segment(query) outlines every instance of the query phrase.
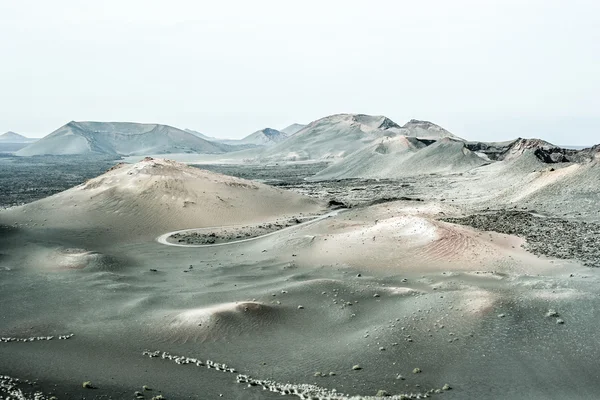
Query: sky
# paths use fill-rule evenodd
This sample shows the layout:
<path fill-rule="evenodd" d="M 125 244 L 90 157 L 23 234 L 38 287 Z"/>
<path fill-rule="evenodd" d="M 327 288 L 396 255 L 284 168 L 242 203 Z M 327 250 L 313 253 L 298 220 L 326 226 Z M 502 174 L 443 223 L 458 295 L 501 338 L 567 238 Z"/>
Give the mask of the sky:
<path fill-rule="evenodd" d="M 556 144 L 586 145 L 600 142 L 600 0 L 571 0 L 487 1 L 483 0 L 361 1 L 346 0 L 294 1 L 271 0 L 205 1 L 102 0 L 97 2 L 62 0 L 0 0 L 0 132 L 11 130 L 32 137 L 42 137 L 71 120 L 120 121 L 159 123 L 196 130 L 212 136 L 238 138 L 265 127 L 282 128 L 294 122 L 305 123 L 339 112 L 384 115 L 401 124 L 412 118 L 432 121 L 462 137 L 474 140 L 503 140 L 519 137 L 540 137 Z"/>

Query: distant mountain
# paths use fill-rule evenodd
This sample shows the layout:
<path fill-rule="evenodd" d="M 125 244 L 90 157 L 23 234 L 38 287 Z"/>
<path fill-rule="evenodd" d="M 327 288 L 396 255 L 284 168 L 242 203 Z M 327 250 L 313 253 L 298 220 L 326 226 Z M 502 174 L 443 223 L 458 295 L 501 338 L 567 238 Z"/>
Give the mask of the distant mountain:
<path fill-rule="evenodd" d="M 79 122 L 71 121 L 42 139 L 16 152 L 17 156 L 51 155 L 102 154 L 122 156 L 179 153 L 223 153 L 235 149 L 225 144 L 211 142 L 179 129 L 167 125 L 118 122 Z"/>
<path fill-rule="evenodd" d="M 288 138 L 288 134 L 271 128 L 266 128 L 255 132 L 238 141 L 242 144 L 250 144 L 266 146 L 275 144 L 283 141 Z"/>
<path fill-rule="evenodd" d="M 306 160 L 311 159 L 339 159 L 357 150 L 379 138 L 386 136 L 393 136 L 401 133 L 401 127 L 386 117 L 382 116 L 373 116 L 361 114 L 337 114 L 314 121 L 284 141 L 271 147 L 262 156 L 269 159 Z"/>
<path fill-rule="evenodd" d="M 280 131 L 290 136 L 296 133 L 306 127 L 308 125 L 293 123 L 295 124 L 290 125 L 287 127 L 281 130 Z"/>
<path fill-rule="evenodd" d="M 37 139 L 32 139 L 11 131 L 8 131 L 0 136 L 0 142 L 5 143 L 30 143 L 35 141 Z"/>
<path fill-rule="evenodd" d="M 270 128 L 265 128 L 255 132 L 241 139 L 213 139 L 218 142 L 234 146 L 238 146 L 238 148 L 246 148 L 267 147 L 281 142 L 287 139 L 288 135 L 280 131 Z"/>

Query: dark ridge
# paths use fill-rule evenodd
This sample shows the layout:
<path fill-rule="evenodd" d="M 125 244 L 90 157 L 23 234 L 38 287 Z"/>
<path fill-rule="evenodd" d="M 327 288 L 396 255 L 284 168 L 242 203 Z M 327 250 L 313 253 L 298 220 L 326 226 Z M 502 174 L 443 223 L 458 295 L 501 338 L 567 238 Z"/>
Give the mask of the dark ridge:
<path fill-rule="evenodd" d="M 401 196 L 399 197 L 389 197 L 377 199 L 370 202 L 365 203 L 364 206 L 366 207 L 374 205 L 380 204 L 397 201 L 412 201 L 421 202 L 425 200 L 418 198 L 407 197 L 405 196 Z"/>
<path fill-rule="evenodd" d="M 507 155 L 514 151 L 521 152 L 528 150 L 532 150 L 535 156 L 541 161 L 548 164 L 572 162 L 587 162 L 593 159 L 594 155 L 600 152 L 600 144 L 589 148 L 580 150 L 574 149 L 565 149 L 539 139 L 527 139 L 519 138 L 511 142 L 499 143 L 473 142 L 467 142 L 465 145 L 469 150 L 482 153 L 488 156 L 491 160 L 500 161 L 504 160 Z"/>
<path fill-rule="evenodd" d="M 378 128 L 379 129 L 384 130 L 392 128 L 401 128 L 398 124 L 386 117 L 385 117 L 383 121 Z"/>
<path fill-rule="evenodd" d="M 416 138 L 416 140 L 428 146 L 436 142 L 436 140 L 428 139 L 426 139 Z"/>
<path fill-rule="evenodd" d="M 282 134 L 283 133 L 279 131 L 271 128 L 266 128 L 262 131 L 264 135 L 270 138 L 275 137 L 281 136 Z"/>
<path fill-rule="evenodd" d="M 328 202 L 328 207 L 334 209 L 351 208 L 343 202 L 333 199 Z"/>

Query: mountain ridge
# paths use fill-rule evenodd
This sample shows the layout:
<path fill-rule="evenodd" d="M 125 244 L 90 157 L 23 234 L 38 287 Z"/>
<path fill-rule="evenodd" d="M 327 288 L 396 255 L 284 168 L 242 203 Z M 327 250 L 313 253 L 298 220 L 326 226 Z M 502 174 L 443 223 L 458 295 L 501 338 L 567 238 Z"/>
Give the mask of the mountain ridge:
<path fill-rule="evenodd" d="M 169 125 L 122 122 L 71 121 L 64 125 L 38 141 L 18 151 L 16 156 L 47 155 L 104 154 L 119 156 L 177 153 L 223 153 L 234 150 L 229 145 L 209 141 Z"/>

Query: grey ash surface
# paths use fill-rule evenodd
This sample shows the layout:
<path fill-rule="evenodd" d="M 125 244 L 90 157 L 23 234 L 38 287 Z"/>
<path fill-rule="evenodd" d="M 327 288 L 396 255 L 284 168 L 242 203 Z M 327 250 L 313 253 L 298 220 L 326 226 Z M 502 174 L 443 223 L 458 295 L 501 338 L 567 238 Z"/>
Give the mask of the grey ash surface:
<path fill-rule="evenodd" d="M 471 273 L 462 271 L 369 269 L 363 267 L 320 263 L 302 265 L 302 253 L 297 258 L 285 253 L 310 239 L 298 234 L 298 241 L 263 253 L 262 243 L 250 242 L 211 248 L 174 248 L 154 243 L 98 243 L 97 238 L 84 232 L 0 227 L 0 336 L 16 331 L 21 336 L 52 334 L 53 330 L 76 333 L 72 340 L 0 344 L 0 373 L 39 382 L 33 389 L 63 398 L 128 399 L 146 384 L 154 389 L 144 395 L 146 399 L 163 392 L 167 399 L 231 399 L 260 400 L 282 398 L 280 394 L 236 383 L 234 375 L 141 356 L 144 348 L 220 361 L 256 378 L 267 378 L 282 382 L 311 383 L 352 394 L 419 392 L 449 383 L 453 389 L 433 399 L 588 399 L 597 397 L 599 352 L 597 322 L 600 317 L 599 270 L 569 266 L 550 275 Z M 598 236 L 597 225 L 504 211 L 477 217 L 491 203 L 467 202 L 461 176 L 429 176 L 417 179 L 303 182 L 315 164 L 268 166 L 211 166 L 219 172 L 259 179 L 288 190 L 358 206 L 386 199 L 408 197 L 453 204 L 456 215 L 469 215 L 456 223 L 480 224 L 481 228 L 528 236 L 529 246 L 546 246 L 567 256 L 581 252 L 591 259 Z M 65 161 L 51 169 L 48 162 L 11 159 L 10 168 L 30 179 L 26 190 L 11 191 L 20 204 L 64 185 L 80 184 L 92 167 L 102 173 L 117 161 L 93 164 Z M 116 260 L 106 269 L 57 270 L 40 266 L 52 249 L 72 249 L 76 245 Z M 215 310 L 211 307 L 237 302 L 257 303 L 257 308 Z M 555 309 L 563 323 L 546 314 Z M 11 180 L 10 171 L 1 171 L 5 183 Z M 395 288 L 412 289 L 406 294 L 397 294 Z M 97 389 L 81 388 L 89 380 Z M 208 313 L 210 325 L 199 319 Z M 69 173 L 69 181 L 57 172 Z M 550 203 L 556 213 L 561 209 Z"/>
<path fill-rule="evenodd" d="M 563 259 L 575 259 L 581 261 L 584 265 L 592 267 L 600 267 L 600 248 L 598 244 L 600 240 L 600 224 L 578 221 L 573 221 L 552 217 L 537 216 L 530 212 L 511 210 L 502 210 L 489 213 L 475 214 L 460 218 L 442 218 L 443 221 L 465 225 L 486 231 L 491 231 L 520 236 L 527 240 L 527 249 L 533 253 Z"/>

